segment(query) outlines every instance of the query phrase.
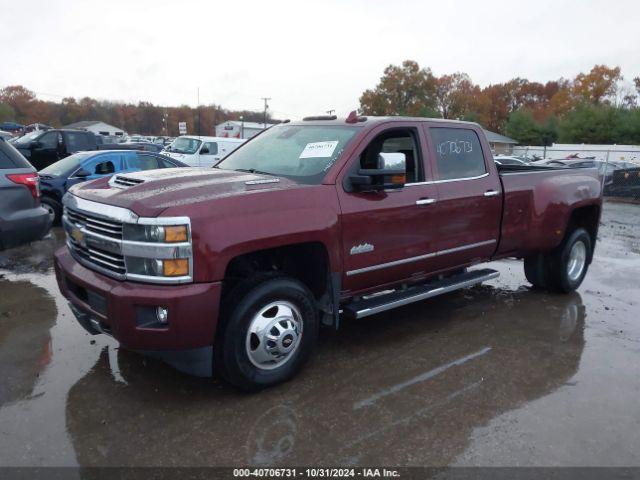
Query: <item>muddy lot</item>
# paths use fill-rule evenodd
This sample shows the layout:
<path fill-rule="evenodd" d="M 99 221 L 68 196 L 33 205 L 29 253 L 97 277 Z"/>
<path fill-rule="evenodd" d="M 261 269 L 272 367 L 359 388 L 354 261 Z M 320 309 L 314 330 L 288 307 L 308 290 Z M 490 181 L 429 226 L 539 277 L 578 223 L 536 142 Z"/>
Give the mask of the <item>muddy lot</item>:
<path fill-rule="evenodd" d="M 495 262 L 502 277 L 492 282 L 356 322 L 344 322 L 340 332 L 323 331 L 315 359 L 294 381 L 255 395 L 241 394 L 221 382 L 185 376 L 160 363 L 117 348 L 119 344 L 106 336 L 91 337 L 79 327 L 56 286 L 51 263 L 52 252 L 63 242 L 62 231 L 55 230 L 51 239 L 0 254 L 0 466 L 278 465 L 569 465 L 640 466 L 640 205 L 607 203 L 594 262 L 582 287 L 573 295 L 554 295 L 529 290 L 519 261 Z"/>

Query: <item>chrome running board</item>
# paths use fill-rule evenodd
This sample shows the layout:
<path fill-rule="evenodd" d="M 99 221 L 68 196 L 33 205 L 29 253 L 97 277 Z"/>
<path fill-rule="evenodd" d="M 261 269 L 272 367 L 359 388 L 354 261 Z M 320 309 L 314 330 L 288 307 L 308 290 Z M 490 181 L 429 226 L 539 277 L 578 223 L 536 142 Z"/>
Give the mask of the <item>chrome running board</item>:
<path fill-rule="evenodd" d="M 434 280 L 421 285 L 408 288 L 384 295 L 376 296 L 369 296 L 365 299 L 348 304 L 342 307 L 343 315 L 352 318 L 361 318 L 413 303 L 481 283 L 499 276 L 499 272 L 491 269 L 481 269 L 469 271 L 440 280 Z"/>

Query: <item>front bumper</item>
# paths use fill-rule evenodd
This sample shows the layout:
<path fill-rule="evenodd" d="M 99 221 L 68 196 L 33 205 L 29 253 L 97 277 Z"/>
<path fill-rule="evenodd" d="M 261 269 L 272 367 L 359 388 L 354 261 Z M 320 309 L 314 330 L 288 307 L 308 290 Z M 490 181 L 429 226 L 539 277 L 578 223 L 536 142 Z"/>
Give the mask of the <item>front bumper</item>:
<path fill-rule="evenodd" d="M 221 282 L 163 286 L 116 280 L 84 267 L 73 258 L 67 248 L 63 247 L 56 252 L 54 263 L 58 285 L 63 295 L 68 299 L 79 322 L 92 334 L 106 333 L 118 340 L 123 347 L 162 358 L 181 370 L 188 370 L 176 364 L 187 365 L 205 362 L 207 356 L 210 360 L 218 318 L 221 289 Z M 167 327 L 157 325 L 150 328 L 144 317 L 158 305 L 169 309 Z M 192 372 L 201 375 L 201 367 Z"/>

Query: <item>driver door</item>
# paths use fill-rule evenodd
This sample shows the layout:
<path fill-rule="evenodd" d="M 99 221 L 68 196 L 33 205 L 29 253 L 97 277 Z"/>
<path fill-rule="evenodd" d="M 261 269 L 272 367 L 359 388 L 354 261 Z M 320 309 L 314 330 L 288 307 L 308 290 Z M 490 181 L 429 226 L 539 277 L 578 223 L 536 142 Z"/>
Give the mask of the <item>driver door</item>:
<path fill-rule="evenodd" d="M 31 152 L 30 161 L 37 170 L 41 170 L 46 167 L 56 162 L 60 159 L 58 152 L 62 145 L 62 135 L 58 132 L 46 132 L 34 143 Z"/>
<path fill-rule="evenodd" d="M 359 147 L 345 170 L 343 182 L 337 186 L 342 215 L 341 227 L 344 271 L 342 281 L 342 290 L 350 293 L 372 289 L 410 279 L 422 279 L 432 268 L 432 255 L 435 250 L 435 231 L 432 227 L 437 191 L 436 185 L 429 182 L 432 178 L 429 162 L 425 162 L 425 155 L 428 151 L 423 132 L 416 123 L 394 123 L 392 127 L 383 125 L 371 131 Z M 361 192 L 349 187 L 349 175 L 357 173 L 358 168 L 371 168 L 380 152 L 396 152 L 405 154 L 407 166 L 407 183 L 400 189 L 371 192 Z"/>

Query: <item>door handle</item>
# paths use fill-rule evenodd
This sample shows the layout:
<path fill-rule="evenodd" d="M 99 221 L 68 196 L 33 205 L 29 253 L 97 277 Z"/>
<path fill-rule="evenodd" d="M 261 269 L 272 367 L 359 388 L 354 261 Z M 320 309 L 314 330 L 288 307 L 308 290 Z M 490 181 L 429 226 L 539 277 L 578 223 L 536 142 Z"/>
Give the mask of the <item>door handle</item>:
<path fill-rule="evenodd" d="M 497 196 L 501 193 L 499 191 L 493 190 L 489 190 L 484 193 L 485 198 L 486 197 L 490 197 Z"/>
<path fill-rule="evenodd" d="M 423 198 L 425 199 L 420 199 L 416 201 L 416 205 L 420 206 L 424 205 L 428 205 L 432 204 L 436 202 L 436 199 L 432 198 Z"/>

